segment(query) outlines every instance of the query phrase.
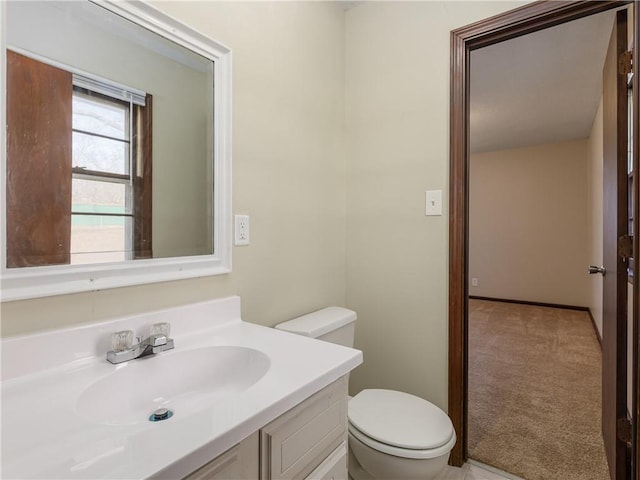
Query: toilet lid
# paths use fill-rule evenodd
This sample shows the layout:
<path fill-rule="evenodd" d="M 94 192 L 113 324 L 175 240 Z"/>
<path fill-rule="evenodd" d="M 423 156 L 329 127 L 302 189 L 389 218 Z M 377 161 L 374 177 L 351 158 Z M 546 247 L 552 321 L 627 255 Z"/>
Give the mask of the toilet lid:
<path fill-rule="evenodd" d="M 453 426 L 450 419 L 441 409 L 424 399 L 402 392 L 379 389 L 369 389 L 362 391 L 350 400 L 348 406 L 348 415 L 350 423 L 361 432 L 379 442 L 389 445 L 406 449 L 425 450 L 437 448 L 449 442 L 454 434 Z"/>

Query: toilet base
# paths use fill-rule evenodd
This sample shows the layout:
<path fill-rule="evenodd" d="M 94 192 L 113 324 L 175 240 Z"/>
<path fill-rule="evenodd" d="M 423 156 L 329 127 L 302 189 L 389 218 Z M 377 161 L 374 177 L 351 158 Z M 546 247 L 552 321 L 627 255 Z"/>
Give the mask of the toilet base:
<path fill-rule="evenodd" d="M 449 456 L 449 452 L 441 456 L 428 459 L 412 459 L 396 457 L 373 449 L 349 433 L 349 461 L 348 468 L 350 477 L 354 480 L 433 480 L 445 469 Z"/>
<path fill-rule="evenodd" d="M 349 480 L 375 480 L 360 464 L 353 454 L 351 447 L 349 447 L 348 452 L 348 476 Z"/>

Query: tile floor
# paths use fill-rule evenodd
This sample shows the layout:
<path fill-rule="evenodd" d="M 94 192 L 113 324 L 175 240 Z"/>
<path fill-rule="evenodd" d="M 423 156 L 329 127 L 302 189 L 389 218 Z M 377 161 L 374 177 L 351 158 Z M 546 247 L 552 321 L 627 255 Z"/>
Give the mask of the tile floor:
<path fill-rule="evenodd" d="M 469 469 L 464 480 L 525 480 L 516 476 L 485 465 L 474 463 L 467 463 Z"/>
<path fill-rule="evenodd" d="M 503 472 L 492 467 L 473 462 L 471 463 L 467 463 L 461 468 L 452 467 L 450 466 L 439 476 L 437 480 L 524 480 L 519 477 Z"/>

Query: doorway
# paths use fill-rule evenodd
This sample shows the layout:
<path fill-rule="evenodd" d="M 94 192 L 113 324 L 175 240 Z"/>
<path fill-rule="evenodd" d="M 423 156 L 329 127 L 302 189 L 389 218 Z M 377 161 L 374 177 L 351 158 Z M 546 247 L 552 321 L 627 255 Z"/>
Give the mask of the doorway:
<path fill-rule="evenodd" d="M 469 260 L 468 347 L 468 391 L 467 454 L 471 459 L 528 479 L 607 479 L 607 467 L 600 430 L 602 354 L 597 340 L 601 330 L 602 277 L 587 275 L 588 262 L 602 264 L 602 72 L 616 12 L 610 11 L 569 22 L 470 52 Z M 589 206 L 598 203 L 597 214 L 591 216 Z M 593 327 L 588 311 L 594 311 Z"/>
<path fill-rule="evenodd" d="M 449 394 L 449 414 L 459 435 L 459 441 L 453 451 L 451 460 L 454 465 L 461 465 L 466 458 L 467 390 L 468 307 L 467 303 L 468 287 L 468 197 L 469 123 L 469 64 L 470 52 L 476 49 L 610 9 L 623 6 L 624 2 L 579 2 L 559 4 L 555 2 L 538 2 L 452 32 L 451 122 L 450 217 L 450 284 L 449 307 L 450 330 L 449 367 L 450 371 Z M 612 477 L 618 479 L 626 478 L 626 471 L 621 464 L 627 462 L 619 452 L 626 449 L 626 440 L 619 435 L 626 426 L 609 417 L 606 422 L 618 432 L 618 438 L 610 436 L 609 441 L 614 443 L 614 458 L 609 463 L 613 462 Z M 629 428 L 637 439 L 637 426 L 635 420 L 637 405 L 637 328 L 634 328 L 632 339 L 634 358 L 633 365 L 634 381 L 632 408 L 633 428 Z M 615 347 L 620 347 L 614 355 L 626 354 L 626 346 L 622 348 L 623 341 L 615 334 L 613 338 Z M 637 285 L 634 284 L 633 305 L 633 323 L 637 326 Z M 635 441 L 629 441 L 633 447 L 634 471 L 637 470 Z M 634 185 L 633 203 L 637 205 L 637 181 Z M 620 401 L 620 391 L 616 388 L 614 401 Z M 637 99 L 634 99 L 634 118 L 637 118 Z M 637 164 L 637 145 L 634 145 L 634 163 Z M 637 253 L 637 241 L 632 249 Z M 635 74 L 634 87 L 639 78 Z M 634 40 L 637 46 L 638 37 L 637 33 Z M 616 379 L 618 370 L 611 376 Z M 635 31 L 639 27 L 635 21 Z M 635 122 L 634 133 L 638 129 Z M 634 228 L 637 234 L 637 224 Z"/>

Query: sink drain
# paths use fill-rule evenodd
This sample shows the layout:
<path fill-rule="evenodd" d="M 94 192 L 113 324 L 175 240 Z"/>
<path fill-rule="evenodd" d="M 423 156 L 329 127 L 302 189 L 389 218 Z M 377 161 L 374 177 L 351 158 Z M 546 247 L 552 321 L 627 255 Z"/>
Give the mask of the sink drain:
<path fill-rule="evenodd" d="M 154 422 L 162 421 L 170 418 L 173 416 L 173 412 L 170 410 L 166 408 L 159 408 L 152 413 L 149 418 L 149 421 Z"/>

